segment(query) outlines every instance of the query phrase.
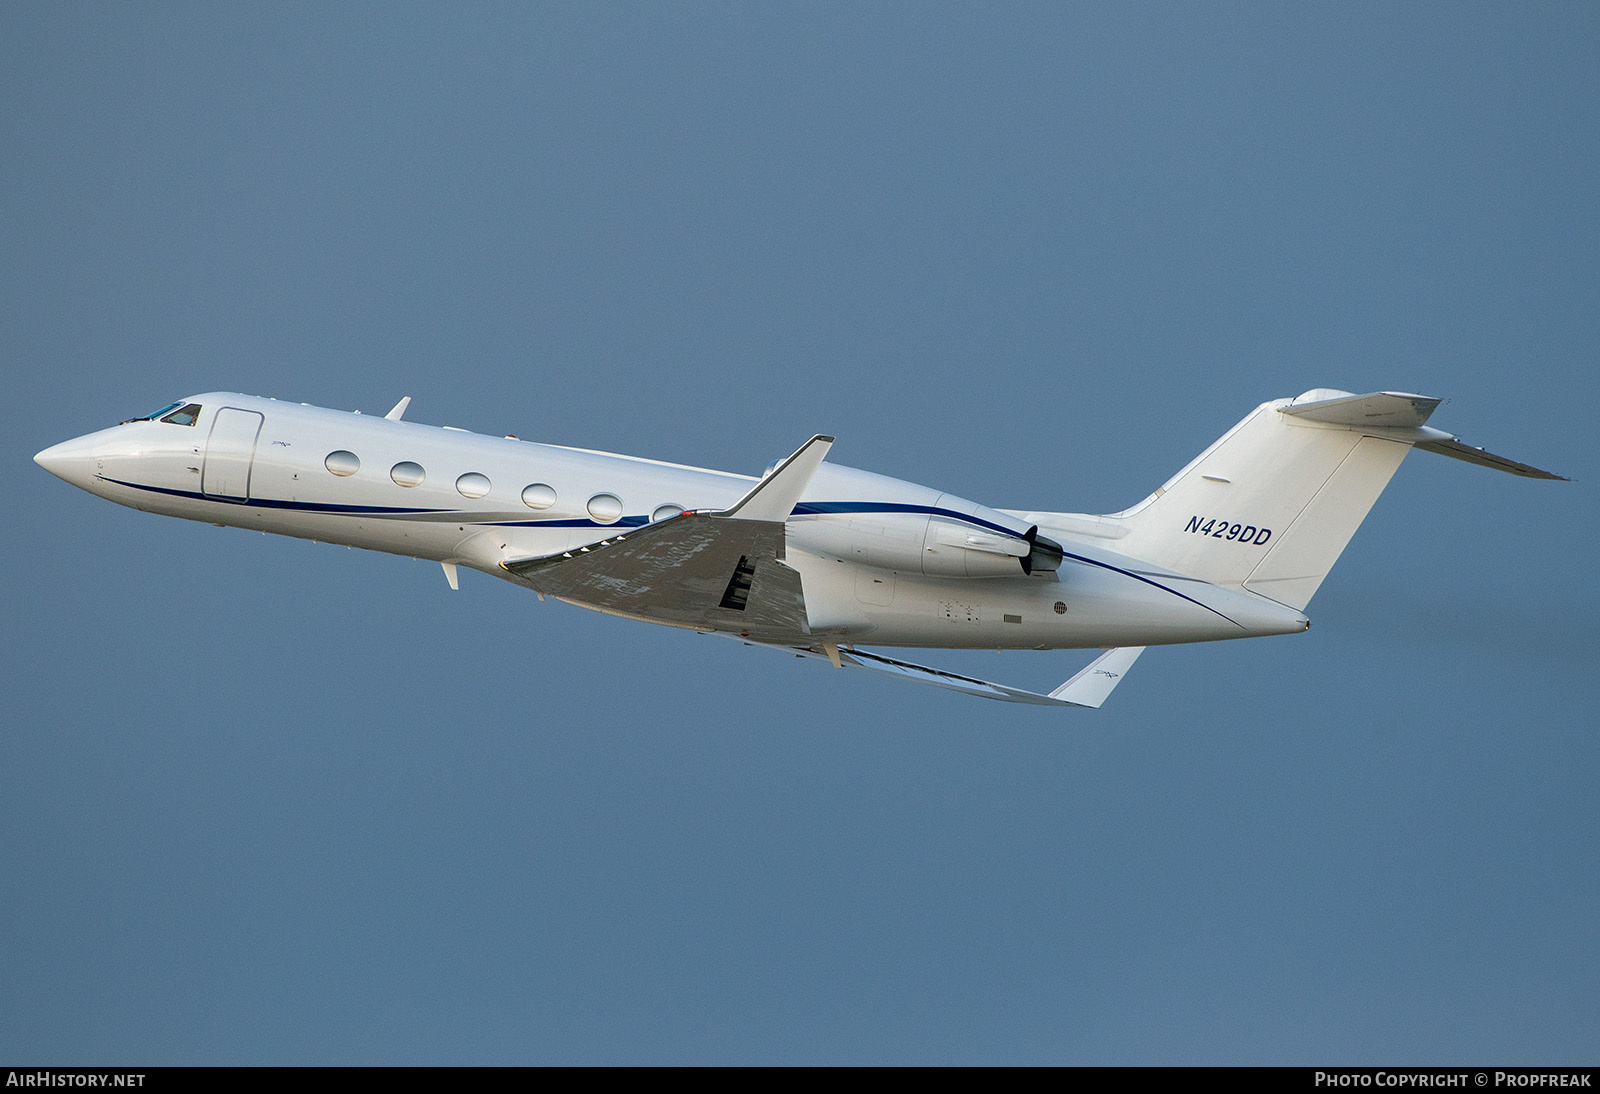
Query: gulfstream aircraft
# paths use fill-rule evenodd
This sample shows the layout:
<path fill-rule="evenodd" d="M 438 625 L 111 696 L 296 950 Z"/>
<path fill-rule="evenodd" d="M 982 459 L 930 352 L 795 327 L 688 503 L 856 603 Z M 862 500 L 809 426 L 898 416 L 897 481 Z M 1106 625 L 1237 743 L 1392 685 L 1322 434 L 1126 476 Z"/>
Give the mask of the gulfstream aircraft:
<path fill-rule="evenodd" d="M 439 561 L 452 588 L 462 565 L 562 600 L 617 616 L 716 634 L 993 699 L 1043 705 L 1099 707 L 1146 646 L 1304 632 L 1307 604 L 1404 457 L 1413 447 L 1535 479 L 1561 477 L 1487 453 L 1424 424 L 1440 400 L 1390 391 L 1362 395 L 1318 389 L 1260 405 L 1150 496 L 1125 511 L 1102 515 L 994 509 L 939 490 L 826 462 L 834 438 L 817 435 L 757 477 L 405 422 L 406 397 L 382 418 L 224 392 L 194 395 L 140 418 L 49 447 L 34 460 L 61 479 L 109 500 L 149 512 Z M 1007 649 L 1103 648 L 1107 653 L 1045 695 L 928 668 L 864 650 L 862 646 Z"/>

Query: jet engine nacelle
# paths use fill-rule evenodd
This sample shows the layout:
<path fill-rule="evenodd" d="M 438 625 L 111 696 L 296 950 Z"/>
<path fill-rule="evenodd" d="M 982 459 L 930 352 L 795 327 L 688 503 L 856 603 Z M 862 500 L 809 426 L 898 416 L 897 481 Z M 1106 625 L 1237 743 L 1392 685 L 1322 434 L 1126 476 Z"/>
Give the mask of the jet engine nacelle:
<path fill-rule="evenodd" d="M 944 494 L 932 505 L 905 506 L 912 511 L 874 510 L 791 526 L 790 534 L 800 546 L 817 552 L 897 572 L 961 578 L 1013 577 L 1057 570 L 1063 558 L 1061 545 L 1038 534 L 1037 527 L 973 502 Z"/>
<path fill-rule="evenodd" d="M 1038 534 L 1037 526 L 1032 526 L 1020 535 L 1002 533 L 976 528 L 971 524 L 933 515 L 929 520 L 924 536 L 921 571 L 926 575 L 978 577 L 1005 577 L 1055 571 L 1063 561 L 1063 551 L 1059 544 Z"/>

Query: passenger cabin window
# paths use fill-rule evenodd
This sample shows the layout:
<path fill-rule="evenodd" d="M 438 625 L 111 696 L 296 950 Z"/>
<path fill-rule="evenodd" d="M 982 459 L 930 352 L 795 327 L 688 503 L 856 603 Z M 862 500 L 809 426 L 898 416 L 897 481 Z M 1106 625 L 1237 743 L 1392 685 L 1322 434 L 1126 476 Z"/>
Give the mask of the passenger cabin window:
<path fill-rule="evenodd" d="M 537 483 L 526 486 L 520 495 L 525 505 L 531 509 L 540 510 L 548 509 L 554 505 L 557 499 L 557 494 L 553 487 L 542 483 Z"/>
<path fill-rule="evenodd" d="M 587 510 L 591 518 L 598 524 L 612 524 L 622 516 L 624 509 L 623 503 L 617 496 L 607 493 L 603 493 L 592 496 L 587 505 Z"/>
<path fill-rule="evenodd" d="M 181 408 L 163 416 L 160 420 L 167 423 L 186 426 L 194 425 L 202 408 L 200 404 L 187 404 Z"/>
<path fill-rule="evenodd" d="M 413 487 L 420 486 L 425 480 L 425 472 L 422 466 L 412 461 L 404 461 L 394 465 L 391 471 L 391 478 L 397 484 L 404 487 Z"/>
<path fill-rule="evenodd" d="M 353 453 L 346 450 L 336 450 L 328 455 L 325 460 L 325 465 L 328 471 L 337 476 L 346 477 L 356 474 L 360 467 L 360 459 Z"/>
<path fill-rule="evenodd" d="M 483 497 L 491 491 L 491 482 L 486 476 L 480 473 L 473 472 L 464 474 L 457 479 L 456 486 L 458 492 L 468 499 L 475 499 Z"/>

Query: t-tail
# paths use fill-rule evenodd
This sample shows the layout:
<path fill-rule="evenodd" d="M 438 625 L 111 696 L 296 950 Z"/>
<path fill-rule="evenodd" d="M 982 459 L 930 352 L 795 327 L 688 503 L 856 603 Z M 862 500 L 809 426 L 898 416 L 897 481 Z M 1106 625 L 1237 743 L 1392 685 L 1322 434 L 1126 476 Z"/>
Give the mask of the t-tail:
<path fill-rule="evenodd" d="M 1295 398 L 1263 403 L 1145 500 L 1126 511 L 1092 519 L 1088 533 L 1114 539 L 1114 551 L 1219 585 L 1240 587 L 1296 609 L 1304 609 L 1407 453 L 1414 447 L 1526 477 L 1561 480 L 1557 475 L 1464 445 L 1455 436 L 1424 425 L 1441 400 L 1412 394 L 1384 392 L 1361 395 L 1318 388 Z"/>

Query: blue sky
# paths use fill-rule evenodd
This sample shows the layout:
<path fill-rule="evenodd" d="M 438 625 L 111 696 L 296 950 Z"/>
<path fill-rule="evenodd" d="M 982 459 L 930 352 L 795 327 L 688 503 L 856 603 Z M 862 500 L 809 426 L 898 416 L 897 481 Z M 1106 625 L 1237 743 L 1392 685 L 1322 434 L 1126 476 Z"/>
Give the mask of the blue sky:
<path fill-rule="evenodd" d="M 1594 534 L 1591 416 L 1600 328 L 1600 16 L 1591 5 L 114 5 L 0 6 L 0 354 L 11 382 L 3 688 L 0 1059 L 34 1063 L 1098 1063 L 1592 1062 L 1600 1020 Z M 1109 511 L 1137 501 L 1259 402 L 1319 386 L 1448 395 L 1433 424 L 1577 481 L 1533 483 L 1421 454 L 1410 457 L 1311 606 L 1307 636 L 1149 651 L 1103 711 L 1067 714 L 987 703 L 582 612 L 468 573 L 455 594 L 431 565 L 148 516 L 73 491 L 29 462 L 34 451 L 200 390 L 230 389 L 379 414 L 408 393 L 411 419 L 753 472 L 818 431 L 839 436 L 833 458 L 1003 507 Z M 1053 687 L 1088 658 L 1052 654 L 929 654 L 927 660 L 1026 687 Z"/>

